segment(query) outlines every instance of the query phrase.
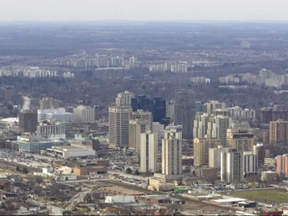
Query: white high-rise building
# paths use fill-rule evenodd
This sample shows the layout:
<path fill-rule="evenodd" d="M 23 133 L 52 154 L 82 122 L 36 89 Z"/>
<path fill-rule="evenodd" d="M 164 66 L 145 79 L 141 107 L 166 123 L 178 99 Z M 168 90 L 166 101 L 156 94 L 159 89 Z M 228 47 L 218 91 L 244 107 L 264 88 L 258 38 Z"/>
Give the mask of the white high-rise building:
<path fill-rule="evenodd" d="M 205 138 L 206 134 L 207 134 L 208 124 L 210 117 L 210 115 L 206 113 L 197 113 L 194 121 L 193 130 L 193 134 L 194 138 Z"/>
<path fill-rule="evenodd" d="M 109 140 L 110 144 L 120 147 L 128 147 L 129 139 L 129 126 L 130 116 L 132 112 L 132 108 L 128 107 L 111 106 L 110 108 L 109 106 Z"/>
<path fill-rule="evenodd" d="M 73 109 L 74 121 L 78 123 L 94 123 L 95 121 L 95 109 L 96 108 L 87 106 L 79 105 L 78 107 Z"/>
<path fill-rule="evenodd" d="M 206 112 L 209 114 L 213 114 L 213 111 L 217 109 L 225 109 L 226 107 L 226 103 L 217 101 L 210 101 L 204 104 L 206 107 Z"/>
<path fill-rule="evenodd" d="M 172 125 L 171 126 L 167 126 L 165 131 L 164 133 L 164 137 L 162 140 L 162 173 L 165 177 L 166 178 L 176 177 L 180 175 L 182 175 L 182 126 L 180 125 L 176 126 Z"/>
<path fill-rule="evenodd" d="M 218 146 L 218 148 L 210 148 L 209 151 L 208 155 L 209 161 L 209 167 L 214 168 L 220 168 L 221 154 L 221 152 L 228 152 L 229 150 L 229 148 L 225 148 L 222 146 Z"/>
<path fill-rule="evenodd" d="M 232 126 L 232 120 L 230 117 L 224 116 L 214 116 L 214 118 L 210 118 L 210 121 L 208 125 L 207 136 L 209 137 L 216 138 L 220 139 L 222 145 L 225 147 L 227 142 L 227 129 L 231 128 Z"/>
<path fill-rule="evenodd" d="M 244 152 L 243 155 L 244 170 L 242 171 L 244 171 L 244 175 L 255 174 L 257 174 L 258 166 L 258 160 L 257 155 L 253 154 L 253 152 Z"/>
<path fill-rule="evenodd" d="M 247 120 L 245 119 L 249 120 L 257 118 L 256 117 L 256 110 L 252 109 L 247 109 L 249 108 L 242 109 L 242 108 L 238 106 L 233 106 L 235 107 L 231 107 L 227 108 L 228 112 L 229 112 L 229 116 L 234 120 L 234 119 L 237 120 Z"/>
<path fill-rule="evenodd" d="M 127 91 L 123 91 L 125 92 L 118 93 L 116 99 L 116 106 L 127 107 L 131 107 L 131 101 L 134 96 L 134 93 Z"/>
<path fill-rule="evenodd" d="M 206 137 L 211 138 L 215 138 L 220 139 L 221 143 L 221 145 L 226 146 L 227 138 L 227 129 L 232 127 L 232 120 L 230 117 L 219 115 L 210 114 L 204 113 L 205 114 L 199 113 L 197 113 L 194 121 L 193 132 L 195 138 L 204 138 Z"/>
<path fill-rule="evenodd" d="M 221 177 L 221 181 L 225 181 L 229 183 L 236 183 L 241 182 L 244 180 L 243 165 L 243 157 L 242 153 L 235 150 L 231 150 L 227 152 L 224 152 L 224 151 L 220 153 L 221 157 L 220 167 Z"/>
<path fill-rule="evenodd" d="M 147 172 L 156 172 L 157 170 L 158 150 L 158 136 L 160 136 L 156 133 L 151 133 L 151 131 L 144 133 L 141 134 L 141 141 L 140 160 L 140 172 L 146 173 Z"/>
<path fill-rule="evenodd" d="M 129 123 L 129 148 L 136 150 L 140 155 L 141 148 L 140 150 L 141 141 L 140 138 L 142 133 L 147 133 L 145 132 L 150 131 L 150 125 L 148 121 L 146 120 L 140 120 L 136 119 L 138 120 L 130 120 Z"/>

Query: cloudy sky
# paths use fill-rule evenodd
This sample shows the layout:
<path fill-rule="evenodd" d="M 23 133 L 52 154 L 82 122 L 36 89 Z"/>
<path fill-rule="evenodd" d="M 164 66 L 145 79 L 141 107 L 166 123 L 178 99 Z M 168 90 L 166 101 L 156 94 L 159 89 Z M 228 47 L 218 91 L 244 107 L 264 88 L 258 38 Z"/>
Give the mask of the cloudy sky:
<path fill-rule="evenodd" d="M 288 0 L 0 0 L 0 20 L 18 21 L 25 20 L 284 20 L 288 20 Z"/>

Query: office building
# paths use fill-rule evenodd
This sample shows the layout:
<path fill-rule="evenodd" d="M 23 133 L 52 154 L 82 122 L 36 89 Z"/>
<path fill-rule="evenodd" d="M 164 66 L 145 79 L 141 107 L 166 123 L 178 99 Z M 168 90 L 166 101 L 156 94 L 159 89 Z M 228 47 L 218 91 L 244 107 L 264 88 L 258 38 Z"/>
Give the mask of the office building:
<path fill-rule="evenodd" d="M 147 131 L 149 132 L 142 133 L 140 137 L 141 142 L 140 147 L 140 172 L 143 173 L 149 172 L 153 172 L 153 173 L 158 171 L 157 167 L 158 153 L 158 140 L 159 135 L 156 133 L 151 133 L 151 131 Z"/>
<path fill-rule="evenodd" d="M 96 151 L 91 148 L 85 148 L 85 146 L 71 145 L 67 146 L 67 145 L 65 146 L 53 146 L 49 148 L 46 149 L 45 153 L 51 156 L 59 158 L 67 159 L 74 158 L 91 156 L 95 156 Z"/>
<path fill-rule="evenodd" d="M 253 151 L 254 141 L 254 134 L 248 129 L 237 129 L 233 128 L 235 129 L 228 129 L 227 132 L 227 144 L 229 148 L 235 149 L 238 151 Z"/>
<path fill-rule="evenodd" d="M 276 157 L 276 161 L 277 165 L 276 171 L 278 175 L 286 178 L 288 177 L 288 154 L 283 154 L 285 155 L 279 155 Z"/>
<path fill-rule="evenodd" d="M 93 107 L 91 107 L 80 105 L 78 107 L 73 109 L 74 122 L 79 123 L 94 123 L 95 121 L 95 108 Z"/>
<path fill-rule="evenodd" d="M 209 167 L 214 168 L 220 168 L 221 156 L 221 152 L 228 152 L 229 150 L 229 148 L 226 148 L 222 146 L 218 145 L 218 147 L 214 148 L 209 148 L 208 159 L 209 157 Z"/>
<path fill-rule="evenodd" d="M 133 112 L 135 112 L 140 109 L 146 111 L 152 112 L 153 108 L 153 100 L 152 100 L 148 98 L 144 95 L 139 95 L 141 96 L 138 96 L 134 98 L 132 98 L 132 102 L 131 103 Z"/>
<path fill-rule="evenodd" d="M 172 125 L 171 126 L 167 126 L 165 131 L 164 133 L 164 137 L 162 140 L 162 173 L 165 177 L 166 178 L 173 178 L 182 175 L 182 126 L 180 125 L 176 126 Z"/>
<path fill-rule="evenodd" d="M 35 133 L 37 129 L 37 113 L 32 111 L 26 110 L 24 110 L 19 113 L 19 128 L 21 132 L 26 132 Z"/>
<path fill-rule="evenodd" d="M 12 141 L 13 143 L 14 148 L 21 152 L 36 153 L 40 153 L 42 149 L 43 150 L 47 150 L 45 149 L 50 148 L 53 146 L 57 146 L 64 145 L 68 144 L 65 141 L 59 140 L 43 139 L 43 138 L 32 135 L 27 136 L 29 137 L 21 136 L 23 137 L 17 137 L 17 139 L 16 141 Z"/>
<path fill-rule="evenodd" d="M 160 97 L 155 97 L 153 100 L 153 111 L 152 109 L 153 120 L 154 122 L 158 122 L 162 123 L 162 119 L 166 117 L 166 101 Z"/>
<path fill-rule="evenodd" d="M 247 176 L 251 174 L 257 174 L 258 168 L 258 160 L 257 155 L 253 154 L 253 152 L 244 152 L 243 155 L 243 161 L 244 165 L 243 168 L 244 176 Z"/>
<path fill-rule="evenodd" d="M 56 138 L 60 139 L 61 138 L 65 139 L 66 138 L 66 134 L 68 127 L 69 126 L 65 123 L 49 121 L 43 120 L 45 121 L 41 121 L 37 127 L 37 135 L 41 137 L 48 138 L 52 138 L 56 139 Z"/>
<path fill-rule="evenodd" d="M 174 101 L 170 101 L 166 103 L 166 117 L 170 118 L 172 122 L 173 121 L 174 121 L 175 106 L 175 102 Z"/>
<path fill-rule="evenodd" d="M 204 105 L 202 102 L 203 101 L 196 101 L 195 104 L 196 108 L 196 112 L 203 112 L 205 110 Z"/>
<path fill-rule="evenodd" d="M 234 150 L 229 150 L 228 152 L 224 152 L 224 151 L 220 153 L 220 158 L 221 156 L 220 163 L 220 171 L 221 181 L 224 181 L 230 183 L 235 183 L 242 182 L 244 178 L 243 173 L 243 165 L 244 165 L 243 161 L 243 157 L 241 152 Z"/>
<path fill-rule="evenodd" d="M 129 123 L 129 148 L 135 150 L 140 154 L 141 136 L 142 133 L 146 133 L 147 131 L 151 131 L 149 122 L 146 120 L 140 120 L 136 119 L 138 120 L 130 120 Z"/>
<path fill-rule="evenodd" d="M 217 101 L 210 101 L 204 104 L 204 105 L 206 109 L 206 112 L 209 114 L 213 114 L 216 109 L 226 109 L 226 103 Z"/>
<path fill-rule="evenodd" d="M 129 107 L 111 106 L 109 108 L 109 140 L 110 144 L 120 147 L 128 147 L 129 141 L 129 126 L 130 116 L 133 110 Z"/>
<path fill-rule="evenodd" d="M 195 108 L 196 110 L 195 103 L 195 94 L 191 91 L 180 91 L 176 93 L 175 106 L 175 124 L 184 126 L 183 127 L 183 139 L 192 139 L 193 137 L 193 125 L 195 117 Z"/>
<path fill-rule="evenodd" d="M 40 110 L 47 109 L 56 109 L 60 107 L 60 100 L 57 100 L 51 97 L 45 97 L 43 98 L 39 101 L 40 105 Z"/>
<path fill-rule="evenodd" d="M 257 144 L 253 146 L 253 155 L 254 153 L 257 157 L 258 161 L 258 166 L 263 166 L 264 164 L 264 160 L 266 156 L 266 150 L 263 144 Z"/>
<path fill-rule="evenodd" d="M 130 118 L 130 120 L 143 120 L 148 121 L 151 132 L 153 129 L 153 118 L 152 113 L 148 111 L 138 110 L 136 111 L 131 113 Z"/>
<path fill-rule="evenodd" d="M 276 145 L 288 145 L 288 121 L 280 120 L 276 120 L 278 121 L 271 121 L 269 124 L 269 144 Z"/>
<path fill-rule="evenodd" d="M 131 103 L 133 96 L 134 98 L 134 93 L 127 91 L 123 91 L 125 92 L 118 93 L 116 99 L 116 106 L 125 107 L 131 107 Z"/>
<path fill-rule="evenodd" d="M 195 138 L 193 143 L 194 161 L 194 166 L 199 166 L 208 165 L 209 161 L 209 149 L 212 148 L 216 148 L 219 146 L 221 146 L 221 141 L 216 138 Z"/>
<path fill-rule="evenodd" d="M 57 109 L 46 109 L 42 110 L 38 109 L 37 112 L 37 118 L 38 122 L 42 121 L 43 120 L 53 120 L 61 122 L 72 122 L 73 120 L 73 113 L 67 112 L 66 111 L 64 108 L 59 108 Z"/>
<path fill-rule="evenodd" d="M 150 99 L 148 98 L 144 95 L 140 96 L 136 96 L 138 97 L 132 99 L 132 108 L 133 112 L 137 112 L 135 111 L 140 110 L 151 112 L 153 117 L 153 121 L 156 122 L 161 122 L 162 119 L 166 117 L 166 101 L 161 98 L 162 97 L 157 97 L 153 99 Z"/>

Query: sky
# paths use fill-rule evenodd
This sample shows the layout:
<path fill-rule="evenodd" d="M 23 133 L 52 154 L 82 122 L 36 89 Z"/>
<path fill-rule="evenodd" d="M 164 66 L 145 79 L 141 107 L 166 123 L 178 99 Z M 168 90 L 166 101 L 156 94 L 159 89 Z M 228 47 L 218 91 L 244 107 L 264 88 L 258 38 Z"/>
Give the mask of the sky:
<path fill-rule="evenodd" d="M 0 21 L 37 21 L 86 20 L 115 20 L 150 21 L 148 20 L 171 21 L 184 20 L 188 21 L 209 20 L 224 21 L 228 20 L 237 21 L 244 21 L 248 20 L 253 21 L 277 21 L 288 21 L 288 15 L 287 11 L 288 7 L 288 0 L 0 0 Z"/>

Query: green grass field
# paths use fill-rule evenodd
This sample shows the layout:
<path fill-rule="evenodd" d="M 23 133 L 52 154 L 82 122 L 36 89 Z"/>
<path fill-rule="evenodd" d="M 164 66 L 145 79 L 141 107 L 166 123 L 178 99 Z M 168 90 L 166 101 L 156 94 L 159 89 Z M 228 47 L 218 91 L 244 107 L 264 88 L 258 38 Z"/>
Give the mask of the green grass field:
<path fill-rule="evenodd" d="M 232 193 L 231 195 L 237 197 L 244 198 L 250 200 L 256 201 L 269 204 L 275 203 L 277 204 L 284 203 L 288 203 L 288 194 L 286 191 L 282 190 L 277 190 L 269 189 L 271 190 L 245 191 L 240 191 Z"/>

